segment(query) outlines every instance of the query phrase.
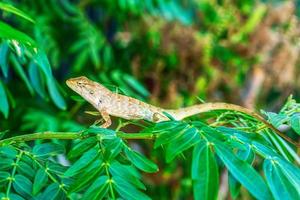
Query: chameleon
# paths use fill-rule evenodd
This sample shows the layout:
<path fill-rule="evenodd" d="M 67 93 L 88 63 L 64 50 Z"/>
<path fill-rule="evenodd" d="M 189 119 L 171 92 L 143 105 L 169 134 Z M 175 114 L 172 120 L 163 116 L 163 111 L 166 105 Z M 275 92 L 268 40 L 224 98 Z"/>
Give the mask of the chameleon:
<path fill-rule="evenodd" d="M 165 113 L 167 113 L 176 120 L 182 120 L 186 118 L 197 114 L 219 110 L 228 110 L 243 113 L 250 116 L 263 123 L 281 137 L 300 148 L 300 144 L 298 144 L 285 135 L 260 115 L 254 111 L 238 105 L 220 102 L 199 104 L 183 108 L 175 109 L 166 109 L 151 105 L 137 99 L 120 94 L 111 91 L 101 84 L 91 80 L 84 76 L 74 78 L 71 78 L 66 81 L 67 86 L 77 93 L 87 101 L 95 108 L 97 109 L 104 120 L 104 123 L 100 126 L 104 128 L 109 127 L 112 123 L 110 116 L 114 116 L 129 120 L 142 119 L 157 123 L 160 122 L 170 120 Z"/>

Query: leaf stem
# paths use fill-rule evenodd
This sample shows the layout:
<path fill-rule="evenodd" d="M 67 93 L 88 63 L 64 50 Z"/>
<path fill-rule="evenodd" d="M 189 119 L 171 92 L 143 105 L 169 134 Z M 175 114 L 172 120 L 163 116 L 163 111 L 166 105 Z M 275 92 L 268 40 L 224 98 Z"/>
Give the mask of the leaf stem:
<path fill-rule="evenodd" d="M 109 178 L 109 189 L 111 194 L 111 198 L 115 200 L 116 199 L 115 196 L 112 184 L 113 184 L 112 176 L 111 175 L 109 171 L 109 162 L 105 161 L 104 162 L 105 172 L 107 177 Z M 102 140 L 100 137 L 98 141 L 98 146 L 101 151 L 100 151 L 103 157 L 104 157 L 105 149 L 103 146 L 102 141 Z"/>
<path fill-rule="evenodd" d="M 12 172 L 10 177 L 9 182 L 6 193 L 7 198 L 9 199 L 10 189 L 11 191 L 12 182 L 13 182 L 15 178 L 14 177 L 19 163 L 24 152 L 22 151 L 20 151 L 18 155 L 15 157 L 17 158 L 15 163 L 14 163 Z"/>

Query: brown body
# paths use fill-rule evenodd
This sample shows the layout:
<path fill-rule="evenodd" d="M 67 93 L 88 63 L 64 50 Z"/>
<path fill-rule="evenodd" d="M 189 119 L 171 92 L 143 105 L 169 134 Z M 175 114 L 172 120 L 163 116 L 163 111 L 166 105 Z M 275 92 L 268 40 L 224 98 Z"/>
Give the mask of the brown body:
<path fill-rule="evenodd" d="M 66 81 L 67 85 L 95 107 L 100 113 L 105 121 L 105 123 L 101 126 L 105 128 L 111 125 L 110 115 L 130 120 L 137 119 L 143 119 L 148 120 L 154 122 L 158 122 L 170 120 L 164 114 L 165 111 L 172 116 L 175 120 L 181 120 L 190 116 L 206 112 L 217 110 L 228 110 L 240 112 L 248 115 L 253 117 L 262 122 L 269 128 L 282 137 L 288 141 L 298 146 L 291 139 L 287 137 L 272 125 L 268 122 L 261 116 L 255 112 L 249 109 L 236 105 L 232 104 L 220 103 L 208 103 L 191 106 L 189 107 L 172 110 L 165 109 L 151 105 L 130 97 L 112 92 L 106 88 L 104 86 L 85 77 L 81 76 L 82 77 L 72 78 Z"/>

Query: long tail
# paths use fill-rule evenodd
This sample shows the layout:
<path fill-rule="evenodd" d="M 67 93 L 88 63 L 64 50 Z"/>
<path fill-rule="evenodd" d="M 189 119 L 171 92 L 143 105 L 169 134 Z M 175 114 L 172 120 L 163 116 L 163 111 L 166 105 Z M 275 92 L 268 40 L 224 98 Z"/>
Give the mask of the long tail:
<path fill-rule="evenodd" d="M 248 109 L 244 107 L 233 104 L 221 103 L 203 103 L 205 104 L 200 104 L 188 107 L 175 110 L 166 110 L 169 114 L 173 116 L 176 120 L 181 120 L 188 117 L 198 114 L 212 111 L 221 110 L 227 110 L 239 112 L 249 115 L 265 124 L 265 125 L 287 141 L 291 143 L 297 147 L 300 148 L 300 144 L 299 144 L 295 142 L 290 138 L 285 135 L 276 128 L 260 115 L 252 110 Z"/>

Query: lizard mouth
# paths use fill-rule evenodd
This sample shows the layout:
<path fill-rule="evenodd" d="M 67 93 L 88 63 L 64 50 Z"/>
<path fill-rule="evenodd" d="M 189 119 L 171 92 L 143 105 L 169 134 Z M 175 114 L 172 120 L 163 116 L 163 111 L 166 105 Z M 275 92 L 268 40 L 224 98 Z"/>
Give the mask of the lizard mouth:
<path fill-rule="evenodd" d="M 72 88 L 72 86 L 74 83 L 75 82 L 71 80 L 73 79 L 69 79 L 65 81 L 67 82 L 66 83 L 68 87 Z"/>
<path fill-rule="evenodd" d="M 76 91 L 76 85 L 77 87 L 76 80 L 73 79 L 75 78 L 71 78 L 71 79 L 66 80 L 66 83 L 68 87 L 75 91 Z"/>

